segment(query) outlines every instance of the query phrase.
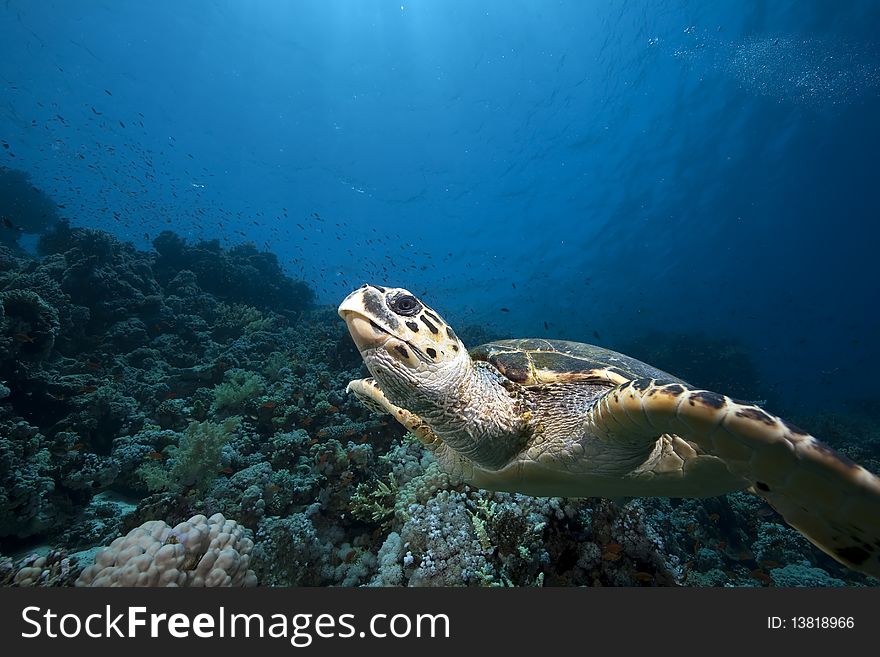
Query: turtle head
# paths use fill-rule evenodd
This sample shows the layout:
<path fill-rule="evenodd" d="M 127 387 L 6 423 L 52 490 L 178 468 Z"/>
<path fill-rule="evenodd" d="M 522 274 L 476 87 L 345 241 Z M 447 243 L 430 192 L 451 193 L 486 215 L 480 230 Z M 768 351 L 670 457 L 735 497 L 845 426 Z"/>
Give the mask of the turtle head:
<path fill-rule="evenodd" d="M 466 349 L 453 330 L 438 314 L 406 289 L 365 285 L 348 295 L 339 307 L 337 312 L 345 320 L 352 337 L 367 367 L 393 403 L 412 409 L 412 398 L 423 393 L 450 391 L 449 386 L 457 376 L 464 376 L 470 369 L 471 361 Z"/>

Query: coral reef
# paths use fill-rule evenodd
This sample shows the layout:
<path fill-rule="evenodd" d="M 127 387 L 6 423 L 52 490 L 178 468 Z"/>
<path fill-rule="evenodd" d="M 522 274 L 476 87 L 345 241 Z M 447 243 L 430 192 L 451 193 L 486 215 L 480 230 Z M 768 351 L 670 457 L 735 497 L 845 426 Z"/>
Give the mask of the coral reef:
<path fill-rule="evenodd" d="M 149 521 L 112 542 L 109 546 L 96 554 L 95 563 L 84 568 L 75 583 L 76 586 L 143 586 L 230 587 L 255 586 L 257 581 L 253 571 L 249 569 L 252 543 L 243 527 L 234 521 L 225 519 L 220 513 L 207 518 L 199 514 L 172 528 L 162 521 Z"/>
<path fill-rule="evenodd" d="M 310 288 L 284 275 L 275 257 L 247 245 L 224 250 L 217 242 L 188 243 L 169 231 L 154 240 L 155 252 L 143 252 L 100 231 L 73 227 L 62 221 L 42 233 L 37 257 L 0 246 L 0 583 L 15 586 L 68 586 L 74 584 L 259 584 L 266 586 L 717 586 L 876 585 L 876 581 L 844 569 L 791 530 L 757 498 L 742 493 L 703 500 L 642 499 L 625 502 L 594 499 L 537 498 L 454 486 L 421 445 L 390 418 L 374 415 L 344 391 L 365 370 L 333 308 L 314 306 Z M 702 341 L 705 353 L 726 353 L 721 366 L 702 357 L 684 337 L 667 336 L 630 350 L 699 383 L 748 397 L 757 387 L 753 370 L 737 345 Z M 876 467 L 880 440 L 870 405 L 848 414 L 794 419 L 818 431 L 843 452 Z M 483 327 L 462 327 L 474 345 L 490 335 Z M 91 566 L 96 548 L 110 544 Z"/>
<path fill-rule="evenodd" d="M 163 285 L 183 271 L 193 272 L 196 282 L 202 290 L 225 302 L 250 306 L 263 310 L 271 309 L 284 315 L 293 316 L 312 305 L 315 296 L 305 283 L 291 280 L 283 274 L 275 255 L 267 252 L 260 252 L 251 244 L 240 245 L 227 251 L 221 248 L 217 240 L 199 242 L 191 246 L 171 231 L 164 231 L 154 239 L 153 245 L 158 255 L 154 267 L 157 278 Z"/>

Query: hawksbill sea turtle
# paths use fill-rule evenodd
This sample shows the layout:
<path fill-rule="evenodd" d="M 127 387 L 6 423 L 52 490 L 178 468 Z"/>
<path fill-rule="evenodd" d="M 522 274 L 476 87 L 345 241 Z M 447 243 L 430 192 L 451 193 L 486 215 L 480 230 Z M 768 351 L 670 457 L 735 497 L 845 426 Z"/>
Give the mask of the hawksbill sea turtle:
<path fill-rule="evenodd" d="M 347 388 L 371 409 L 390 414 L 415 435 L 454 479 L 480 488 L 542 496 L 585 497 L 651 496 L 708 497 L 746 489 L 764 498 L 785 520 L 826 553 L 852 569 L 880 577 L 880 478 L 831 449 L 810 434 L 754 405 L 693 387 L 678 378 L 628 356 L 592 345 L 560 340 L 531 339 L 499 340 L 468 350 L 442 317 L 405 289 L 365 285 L 348 296 L 338 308 L 372 377 L 351 382 Z"/>

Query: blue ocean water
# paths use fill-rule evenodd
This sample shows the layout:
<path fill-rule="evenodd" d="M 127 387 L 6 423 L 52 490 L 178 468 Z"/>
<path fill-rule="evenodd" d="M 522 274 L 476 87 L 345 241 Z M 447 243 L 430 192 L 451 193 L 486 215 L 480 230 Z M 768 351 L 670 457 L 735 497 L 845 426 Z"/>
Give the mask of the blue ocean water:
<path fill-rule="evenodd" d="M 880 58 L 874 32 L 879 17 L 875 2 L 404 2 L 65 2 L 8 0 L 2 8 L 2 133 L 11 147 L 3 156 L 64 205 L 73 223 L 104 228 L 143 247 L 163 228 L 232 244 L 249 240 L 278 254 L 287 271 L 313 281 L 322 302 L 333 303 L 364 281 L 403 286 L 425 295 L 454 322 L 491 323 L 501 334 L 563 337 L 620 347 L 658 328 L 742 339 L 760 365 L 763 385 L 790 403 L 846 400 L 869 387 L 879 363 L 875 277 L 870 266 L 877 246 Z"/>
<path fill-rule="evenodd" d="M 286 274 L 309 283 L 319 304 L 334 306 L 363 282 L 409 288 L 469 335 L 566 338 L 618 349 L 682 374 L 743 381 L 735 392 L 789 414 L 876 404 L 880 322 L 875 266 L 880 238 L 880 73 L 880 5 L 873 1 L 506 1 L 174 0 L 6 0 L 0 7 L 0 166 L 26 172 L 32 184 L 52 197 L 72 226 L 104 230 L 146 252 L 160 233 L 169 229 L 190 241 L 218 239 L 224 248 L 249 242 L 276 255 Z M 37 236 L 24 230 L 18 244 L 32 250 Z"/>

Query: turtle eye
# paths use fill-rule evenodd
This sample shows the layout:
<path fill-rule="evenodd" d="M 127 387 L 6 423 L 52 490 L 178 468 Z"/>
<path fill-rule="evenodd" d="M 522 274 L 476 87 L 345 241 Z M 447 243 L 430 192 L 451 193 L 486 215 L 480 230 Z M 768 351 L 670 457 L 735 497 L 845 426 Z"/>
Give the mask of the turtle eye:
<path fill-rule="evenodd" d="M 403 294 L 395 297 L 389 301 L 389 306 L 392 311 L 399 315 L 406 316 L 415 316 L 421 309 L 421 304 L 413 295 Z"/>

